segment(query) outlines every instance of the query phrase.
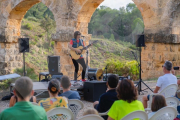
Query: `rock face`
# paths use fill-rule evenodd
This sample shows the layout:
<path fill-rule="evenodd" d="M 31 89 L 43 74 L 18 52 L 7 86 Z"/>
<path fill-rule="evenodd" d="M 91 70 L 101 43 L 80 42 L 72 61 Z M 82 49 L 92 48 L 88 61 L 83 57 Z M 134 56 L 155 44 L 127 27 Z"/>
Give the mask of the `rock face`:
<path fill-rule="evenodd" d="M 96 9 L 104 0 L 0 0 L 0 69 L 0 74 L 7 74 L 12 72 L 16 68 L 22 66 L 22 58 L 18 51 L 18 39 L 21 35 L 20 31 L 21 25 L 21 21 L 28 9 L 29 9 L 34 5 L 40 2 L 44 3 L 52 12 L 54 15 L 56 23 L 56 34 L 52 35 L 52 40 L 56 41 L 55 48 L 55 55 L 60 55 L 61 57 L 62 72 L 66 75 L 73 77 L 73 67 L 71 59 L 68 54 L 68 43 L 73 37 L 74 31 L 78 30 L 85 36 L 87 45 L 91 37 L 88 33 L 88 24 L 90 21 L 92 15 Z M 133 0 L 141 12 L 144 21 L 145 27 L 145 33 L 147 40 L 146 44 L 147 48 L 143 49 L 142 54 L 142 61 L 144 70 L 143 74 L 143 78 L 150 78 L 161 75 L 161 69 L 157 66 L 161 66 L 165 59 L 170 59 L 171 58 L 174 64 L 179 65 L 177 55 L 178 57 L 180 39 L 178 35 L 180 31 L 179 21 L 180 3 L 178 0 Z"/>

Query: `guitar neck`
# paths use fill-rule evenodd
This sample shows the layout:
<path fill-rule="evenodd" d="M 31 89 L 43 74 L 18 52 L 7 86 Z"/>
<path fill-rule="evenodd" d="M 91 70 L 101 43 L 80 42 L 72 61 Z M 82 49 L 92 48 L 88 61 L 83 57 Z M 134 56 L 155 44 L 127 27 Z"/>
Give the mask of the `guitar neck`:
<path fill-rule="evenodd" d="M 83 48 L 82 50 L 84 50 L 88 49 L 91 45 L 90 43 L 89 45 Z M 96 42 L 91 43 L 94 44 Z"/>

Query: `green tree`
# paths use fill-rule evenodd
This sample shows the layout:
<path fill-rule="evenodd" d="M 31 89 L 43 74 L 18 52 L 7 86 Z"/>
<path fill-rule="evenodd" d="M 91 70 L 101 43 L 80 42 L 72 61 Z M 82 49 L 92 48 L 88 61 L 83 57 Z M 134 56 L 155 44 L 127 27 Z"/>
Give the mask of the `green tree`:
<path fill-rule="evenodd" d="M 34 17 L 38 19 L 42 19 L 46 17 L 47 16 L 48 16 L 52 19 L 54 19 L 54 16 L 48 7 L 46 6 L 41 2 L 35 5 L 27 11 L 26 16 L 25 14 L 25 18 L 32 17 Z"/>
<path fill-rule="evenodd" d="M 47 41 L 49 42 L 49 46 L 51 46 L 51 35 L 55 30 L 56 25 L 54 20 L 53 20 L 48 16 L 47 16 L 43 19 L 42 20 L 40 26 L 46 31 L 47 37 Z"/>
<path fill-rule="evenodd" d="M 110 39 L 111 41 L 115 41 L 114 35 L 112 33 Z"/>
<path fill-rule="evenodd" d="M 141 34 L 144 30 L 144 25 L 143 21 L 139 18 L 137 18 L 133 21 L 132 25 L 132 29 L 134 34 Z"/>

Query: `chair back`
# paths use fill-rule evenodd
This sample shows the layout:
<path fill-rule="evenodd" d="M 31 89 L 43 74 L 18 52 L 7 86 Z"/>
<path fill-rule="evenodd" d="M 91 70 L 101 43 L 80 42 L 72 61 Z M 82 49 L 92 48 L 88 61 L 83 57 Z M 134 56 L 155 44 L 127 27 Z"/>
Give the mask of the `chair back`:
<path fill-rule="evenodd" d="M 170 97 L 174 97 L 178 88 L 178 85 L 176 84 L 172 84 L 170 85 L 169 85 L 160 92 L 159 94 L 163 95 L 165 98 Z"/>
<path fill-rule="evenodd" d="M 82 117 L 79 119 L 77 120 L 105 120 L 103 118 L 98 115 L 90 114 L 92 115 L 87 115 Z"/>
<path fill-rule="evenodd" d="M 175 117 L 176 119 L 177 114 L 177 110 L 175 108 L 171 107 L 167 106 L 169 107 L 165 107 L 157 111 L 149 120 L 174 120 Z"/>
<path fill-rule="evenodd" d="M 148 114 L 147 116 L 146 112 L 142 111 L 136 111 L 134 112 L 133 112 L 127 115 L 123 118 L 120 120 L 132 120 L 138 118 L 141 120 L 148 120 Z"/>
<path fill-rule="evenodd" d="M 70 99 L 68 100 L 69 108 L 72 112 L 74 115 L 74 120 L 75 120 L 77 116 L 79 111 L 84 108 L 84 105 L 82 101 L 75 99 Z"/>
<path fill-rule="evenodd" d="M 34 105 L 40 106 L 36 103 L 34 102 L 30 102 Z"/>
<path fill-rule="evenodd" d="M 99 113 L 100 116 L 106 116 L 108 114 L 109 110 L 103 113 Z"/>
<path fill-rule="evenodd" d="M 166 102 L 167 106 L 174 107 L 176 110 L 177 108 L 177 107 L 179 104 L 179 100 L 175 97 L 168 97 L 167 99 L 166 97 Z"/>
<path fill-rule="evenodd" d="M 162 90 L 159 94 L 164 96 L 166 98 L 170 97 L 174 97 L 178 88 L 178 85 L 176 84 L 172 84 L 170 85 L 169 85 Z M 153 95 L 157 95 L 155 94 L 151 94 L 149 100 L 149 105 L 148 103 L 149 109 L 149 111 L 152 103 L 152 101 Z"/>
<path fill-rule="evenodd" d="M 48 120 L 73 120 L 74 118 L 74 116 L 72 112 L 70 112 L 72 111 L 67 108 L 62 107 L 58 107 L 53 109 L 52 109 L 49 111 L 47 113 Z"/>

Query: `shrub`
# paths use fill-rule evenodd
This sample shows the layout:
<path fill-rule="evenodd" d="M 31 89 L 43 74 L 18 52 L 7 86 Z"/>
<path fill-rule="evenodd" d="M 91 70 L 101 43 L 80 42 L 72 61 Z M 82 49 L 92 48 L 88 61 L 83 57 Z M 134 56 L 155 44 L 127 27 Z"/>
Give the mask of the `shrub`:
<path fill-rule="evenodd" d="M 32 25 L 29 23 L 28 22 L 25 26 L 26 29 L 31 30 L 33 29 Z"/>
<path fill-rule="evenodd" d="M 136 61 L 125 61 L 127 62 L 123 61 L 111 59 L 108 59 L 106 62 L 106 63 L 108 66 L 107 72 L 110 73 L 117 74 L 121 76 L 125 76 L 126 77 L 130 75 L 133 80 L 138 80 L 139 74 L 138 65 Z"/>
<path fill-rule="evenodd" d="M 39 22 L 37 21 L 39 20 L 34 17 L 28 17 L 27 19 L 30 21 Z"/>
<path fill-rule="evenodd" d="M 34 39 L 37 43 L 39 38 L 38 37 L 38 36 L 34 36 Z"/>
<path fill-rule="evenodd" d="M 134 45 L 132 45 L 128 48 L 135 50 L 137 50 L 136 46 Z"/>
<path fill-rule="evenodd" d="M 55 45 L 55 41 L 51 41 L 51 46 L 54 46 Z"/>
<path fill-rule="evenodd" d="M 38 79 L 38 75 L 36 75 L 34 69 L 29 67 L 28 68 L 27 66 L 25 71 L 27 71 L 26 77 L 27 76 L 33 80 L 37 81 Z M 18 68 L 14 70 L 14 72 L 22 76 L 23 76 L 23 68 Z"/>

